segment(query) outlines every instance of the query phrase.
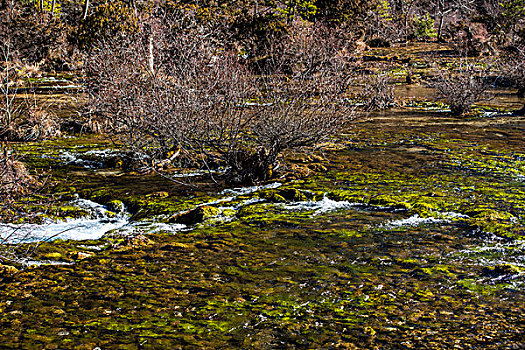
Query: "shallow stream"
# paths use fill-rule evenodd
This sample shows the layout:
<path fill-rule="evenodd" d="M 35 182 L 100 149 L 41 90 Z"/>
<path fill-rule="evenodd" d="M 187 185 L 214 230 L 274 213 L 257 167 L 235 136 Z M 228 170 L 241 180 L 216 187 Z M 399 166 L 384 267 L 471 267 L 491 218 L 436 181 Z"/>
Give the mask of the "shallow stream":
<path fill-rule="evenodd" d="M 263 186 L 237 189 L 219 188 L 201 176 L 191 176 L 195 189 L 173 183 L 157 175 L 132 173 L 118 167 L 119 148 L 102 138 L 76 138 L 21 146 L 31 167 L 50 171 L 62 183 L 55 189 L 60 202 L 84 210 L 82 217 L 61 219 L 55 214 L 45 225 L 23 224 L 33 241 L 43 239 L 30 265 L 43 261 L 55 264 L 29 267 L 11 276 L 4 273 L 0 291 L 0 344 L 5 348 L 46 348 L 185 349 L 219 348 L 260 349 L 391 349 L 454 348 L 459 349 L 524 348 L 525 310 L 525 119 L 504 112 L 465 119 L 449 118 L 445 112 L 409 106 L 364 118 L 318 157 L 290 160 L 309 171 L 309 175 L 295 180 L 279 179 Z"/>

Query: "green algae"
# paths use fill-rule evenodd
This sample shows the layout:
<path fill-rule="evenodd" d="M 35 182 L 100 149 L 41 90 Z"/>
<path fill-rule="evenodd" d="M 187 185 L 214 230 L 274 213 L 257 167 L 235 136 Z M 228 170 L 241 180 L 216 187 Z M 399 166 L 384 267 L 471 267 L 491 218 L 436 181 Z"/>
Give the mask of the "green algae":
<path fill-rule="evenodd" d="M 210 206 L 199 206 L 199 207 L 191 210 L 187 212 L 179 214 L 177 216 L 170 218 L 170 222 L 173 222 L 181 224 L 190 225 L 194 225 L 198 223 L 201 223 L 206 220 L 219 215 L 221 211 L 217 208 Z"/>
<path fill-rule="evenodd" d="M 226 200 L 228 195 L 217 194 L 221 190 L 185 191 L 158 182 L 142 183 L 137 175 L 108 176 L 102 180 L 90 175 L 65 175 L 66 165 L 56 173 L 66 182 L 58 192 L 65 200 L 76 193 L 105 205 L 113 212 L 121 212 L 121 203 L 139 220 L 209 209 L 209 216 L 195 221 L 195 230 L 173 234 L 159 232 L 141 237 L 108 236 L 90 242 L 58 241 L 40 244 L 34 259 L 76 262 L 69 266 L 47 266 L 6 271 L 0 295 L 0 341 L 5 348 L 44 347 L 51 343 L 60 348 L 254 348 L 454 348 L 485 348 L 520 347 L 523 343 L 523 269 L 516 263 L 524 251 L 518 243 L 524 233 L 525 191 L 519 177 L 522 173 L 523 151 L 516 145 L 485 141 L 479 137 L 428 126 L 425 130 L 382 132 L 373 129 L 349 133 L 344 149 L 326 154 L 326 170 L 270 190 L 263 190 Z M 361 204 L 319 214 L 313 209 L 287 211 L 284 204 L 321 201 L 325 196 L 332 200 Z M 414 217 L 442 220 L 418 226 L 388 227 L 388 223 Z M 488 232 L 504 238 L 494 251 L 486 251 Z M 217 222 L 212 217 L 226 214 L 231 222 Z M 75 215 L 75 209 L 64 207 L 64 215 Z M 90 258 L 80 259 L 79 252 L 90 252 Z M 494 132 L 512 131 L 497 125 Z M 55 161 L 38 166 L 57 165 Z"/>

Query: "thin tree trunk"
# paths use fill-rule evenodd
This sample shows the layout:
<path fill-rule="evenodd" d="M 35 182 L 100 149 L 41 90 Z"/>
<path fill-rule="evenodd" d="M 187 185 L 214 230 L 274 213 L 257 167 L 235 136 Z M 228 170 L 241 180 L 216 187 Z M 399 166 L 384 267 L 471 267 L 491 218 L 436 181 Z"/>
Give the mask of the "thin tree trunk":
<path fill-rule="evenodd" d="M 148 54 L 149 52 L 148 63 L 149 69 L 151 73 L 154 73 L 154 56 L 153 37 L 151 34 L 148 39 Z"/>
<path fill-rule="evenodd" d="M 437 39 L 438 42 L 442 42 L 442 30 L 444 22 L 444 15 L 442 14 L 440 14 L 439 24 L 438 28 Z"/>
<path fill-rule="evenodd" d="M 89 8 L 89 0 L 85 0 L 83 11 L 83 15 L 82 18 L 84 21 L 87 17 Z"/>
<path fill-rule="evenodd" d="M 52 16 L 54 16 L 55 8 L 56 4 L 56 0 L 52 0 L 51 11 Z"/>

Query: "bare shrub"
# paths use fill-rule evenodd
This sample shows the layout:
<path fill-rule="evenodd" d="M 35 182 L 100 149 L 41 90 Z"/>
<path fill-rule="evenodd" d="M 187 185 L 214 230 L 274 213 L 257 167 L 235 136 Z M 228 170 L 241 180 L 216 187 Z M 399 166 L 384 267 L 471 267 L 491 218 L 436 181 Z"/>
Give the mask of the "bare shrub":
<path fill-rule="evenodd" d="M 15 155 L 10 154 L 6 148 L 0 149 L 1 154 L 0 159 L 0 197 L 4 202 L 8 202 L 16 195 L 24 194 L 31 185 L 35 183 L 34 178 L 30 175 L 21 161 L 19 161 Z"/>
<path fill-rule="evenodd" d="M 498 63 L 498 70 L 500 71 L 504 78 L 508 79 L 512 86 L 518 89 L 517 93 L 520 98 L 525 97 L 525 46 L 523 47 L 513 47 L 508 49 L 502 57 Z"/>
<path fill-rule="evenodd" d="M 12 128 L 20 116 L 20 107 L 16 102 L 15 97 L 19 83 L 15 67 L 11 60 L 11 46 L 9 42 L 5 42 L 1 44 L 2 58 L 0 73 L 0 137 L 4 137 Z"/>
<path fill-rule="evenodd" d="M 256 75 L 232 53 L 222 49 L 209 40 L 209 33 L 197 30 L 174 35 L 159 24 L 156 32 L 142 30 L 131 40 L 119 39 L 105 45 L 92 57 L 88 66 L 88 73 L 92 78 L 90 105 L 93 111 L 112 121 L 113 129 L 132 149 L 148 156 L 154 163 L 168 158 L 172 160 L 185 158 L 195 165 L 208 169 L 219 166 L 227 167 L 227 181 L 239 183 L 253 183 L 268 179 L 279 165 L 279 158 L 283 151 L 312 145 L 334 134 L 351 116 L 341 94 L 342 81 L 336 71 L 324 69 L 307 77 L 301 74 L 302 78 Z"/>
<path fill-rule="evenodd" d="M 364 109 L 367 111 L 382 110 L 392 106 L 395 102 L 394 88 L 387 74 L 379 74 L 364 80 L 365 84 L 359 96 L 364 104 Z"/>
<path fill-rule="evenodd" d="M 22 122 L 12 128 L 9 138 L 13 140 L 33 141 L 54 138 L 61 136 L 60 125 L 59 125 L 57 116 L 47 108 L 36 104 L 26 110 L 27 115 Z"/>
<path fill-rule="evenodd" d="M 458 116 L 468 112 L 473 104 L 488 98 L 487 90 L 490 86 L 486 79 L 487 73 L 487 68 L 482 68 L 476 67 L 466 64 L 462 64 L 457 71 L 439 69 L 436 80 L 432 83 L 432 87 L 437 90 L 436 98 L 443 101 L 449 105 L 451 110 L 452 115 Z"/>
<path fill-rule="evenodd" d="M 11 140 L 22 140 L 31 141 L 41 139 L 51 138 L 60 136 L 60 127 L 56 115 L 51 109 L 49 104 L 43 104 L 37 101 L 36 97 L 28 93 L 24 95 L 19 94 L 23 78 L 27 78 L 27 74 L 31 74 L 28 70 L 24 68 L 25 74 L 20 74 L 21 69 L 12 60 L 12 48 L 9 42 L 4 42 L 1 47 L 2 53 L 2 65 L 0 71 L 0 138 L 5 138 Z"/>
<path fill-rule="evenodd" d="M 345 106 L 340 94 L 337 78 L 319 74 L 306 81 L 280 81 L 274 77 L 266 77 L 262 83 L 264 88 L 256 105 L 244 107 L 245 112 L 254 115 L 253 119 L 244 130 L 239 130 L 240 142 L 228 152 L 227 157 L 229 168 L 229 180 L 234 182 L 251 183 L 267 179 L 272 176 L 272 171 L 279 167 L 279 158 L 285 150 L 301 150 L 307 147 L 314 146 L 338 132 L 346 123 L 352 119 L 353 111 L 349 106 Z"/>
<path fill-rule="evenodd" d="M 37 244 L 30 244 L 23 248 L 20 246 L 20 242 L 27 241 L 30 237 L 31 233 L 26 230 L 21 230 L 16 226 L 9 225 L 8 222 L 14 222 L 26 220 L 32 216 L 20 201 L 23 196 L 28 196 L 34 193 L 39 184 L 36 176 L 30 175 L 17 153 L 3 144 L 0 145 L 0 269 L 7 269 L 1 263 L 19 261 L 27 256 L 36 248 Z M 20 81 L 14 65 L 11 60 L 11 45 L 7 42 L 1 46 L 3 58 L 0 74 L 0 138 L 13 137 L 13 134 L 19 132 L 19 124 L 27 104 L 16 99 L 16 94 Z M 50 125 L 44 111 L 33 108 L 27 120 L 31 128 L 31 134 L 40 133 L 48 128 L 54 132 L 58 129 L 55 124 Z"/>
<path fill-rule="evenodd" d="M 492 41 L 492 37 L 483 26 L 474 24 L 467 25 L 461 22 L 455 25 L 450 25 L 449 32 L 452 39 L 451 43 L 457 54 L 461 57 L 490 56 L 496 53 L 495 47 Z"/>
<path fill-rule="evenodd" d="M 321 23 L 311 23 L 300 19 L 296 19 L 288 25 L 286 35 L 278 40 L 269 40 L 269 47 L 266 51 L 269 53 L 265 67 L 261 70 L 266 73 L 277 73 L 281 72 L 290 75 L 305 77 L 310 76 L 321 71 L 329 70 L 333 70 L 335 66 L 346 65 L 348 56 L 353 50 L 354 39 L 349 28 L 342 26 L 330 28 Z M 344 70 L 337 68 L 341 74 Z"/>
<path fill-rule="evenodd" d="M 23 218 L 26 219 L 32 215 L 20 207 L 19 199 L 23 196 L 28 196 L 33 192 L 38 184 L 37 179 L 29 173 L 17 154 L 0 144 L 0 263 L 19 261 L 29 255 L 36 247 L 36 245 L 29 245 L 23 249 L 19 243 L 30 239 L 30 232 L 21 230 L 16 226 L 12 226 L 6 223 L 19 221 Z"/>

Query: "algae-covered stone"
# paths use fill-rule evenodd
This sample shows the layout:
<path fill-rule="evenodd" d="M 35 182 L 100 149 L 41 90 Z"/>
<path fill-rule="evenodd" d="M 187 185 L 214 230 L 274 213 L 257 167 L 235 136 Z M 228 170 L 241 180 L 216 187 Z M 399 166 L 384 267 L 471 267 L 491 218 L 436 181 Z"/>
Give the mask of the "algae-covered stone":
<path fill-rule="evenodd" d="M 168 222 L 189 225 L 193 225 L 204 221 L 209 218 L 216 216 L 220 213 L 220 209 L 210 206 L 201 206 L 184 213 L 179 214 L 171 218 Z"/>
<path fill-rule="evenodd" d="M 117 214 L 115 212 L 109 211 L 105 211 L 104 214 L 106 216 L 109 218 L 113 218 L 117 217 Z"/>
<path fill-rule="evenodd" d="M 349 190 L 334 190 L 327 193 L 327 197 L 332 200 L 337 201 L 347 201 L 352 203 L 357 202 L 363 202 L 364 198 L 363 197 L 359 195 L 359 193 Z"/>
<path fill-rule="evenodd" d="M 77 252 L 72 255 L 72 257 L 73 259 L 78 260 L 83 260 L 88 258 L 94 255 L 94 253 L 88 252 Z"/>
<path fill-rule="evenodd" d="M 157 191 L 159 192 L 154 192 L 147 195 L 145 196 L 148 198 L 165 198 L 169 196 L 169 193 L 165 191 Z"/>
<path fill-rule="evenodd" d="M 292 201 L 306 201 L 307 199 L 306 195 L 301 191 L 297 189 L 291 188 L 289 189 L 285 189 L 279 190 L 278 194 L 284 198 L 284 199 Z"/>
<path fill-rule="evenodd" d="M 0 264 L 0 280 L 4 278 L 8 278 L 14 276 L 18 271 L 18 269 L 13 266 Z"/>
<path fill-rule="evenodd" d="M 266 205 L 256 204 L 251 204 L 253 205 L 248 205 L 244 206 L 237 212 L 237 216 L 241 218 L 249 217 L 254 216 L 258 216 L 263 215 L 268 212 L 268 208 Z"/>
<path fill-rule="evenodd" d="M 269 191 L 260 194 L 261 198 L 273 203 L 277 203 L 286 202 L 286 199 L 280 195 L 280 194 L 275 191 Z"/>
<path fill-rule="evenodd" d="M 108 202 L 106 206 L 109 211 L 116 213 L 121 213 L 124 211 L 125 207 L 122 201 L 118 200 L 110 200 L 112 201 Z"/>
<path fill-rule="evenodd" d="M 412 205 L 409 203 L 400 198 L 393 196 L 381 195 L 379 195 L 372 198 L 371 197 L 367 204 L 379 206 L 390 207 L 398 209 L 407 209 L 407 210 L 412 208 Z"/>
<path fill-rule="evenodd" d="M 85 209 L 73 206 L 63 206 L 58 209 L 57 215 L 58 217 L 67 218 L 80 218 L 85 217 L 89 215 L 89 212 Z"/>
<path fill-rule="evenodd" d="M 471 217 L 468 221 L 469 225 L 473 227 L 477 227 L 485 232 L 489 232 L 506 237 L 511 237 L 513 236 L 511 228 L 517 220 L 512 214 L 487 208 L 479 208 L 465 212 Z"/>
<path fill-rule="evenodd" d="M 43 254 L 42 257 L 47 258 L 45 259 L 57 260 L 63 258 L 63 255 L 59 252 L 48 252 L 50 253 Z"/>
<path fill-rule="evenodd" d="M 307 201 L 308 199 L 305 193 L 297 189 L 293 188 L 287 188 L 289 189 L 271 190 L 263 191 L 260 195 L 261 198 L 265 199 L 270 202 L 275 203 L 279 203 L 289 201 Z"/>
<path fill-rule="evenodd" d="M 512 214 L 498 211 L 492 209 L 486 208 L 475 208 L 477 209 L 473 209 L 466 212 L 467 215 L 473 218 L 483 219 L 488 221 L 509 220 L 513 218 Z"/>
<path fill-rule="evenodd" d="M 419 197 L 411 199 L 409 203 L 413 209 L 423 216 L 432 212 L 437 212 L 443 210 L 445 207 L 445 202 L 441 199 L 434 197 L 421 196 L 423 197 Z"/>

